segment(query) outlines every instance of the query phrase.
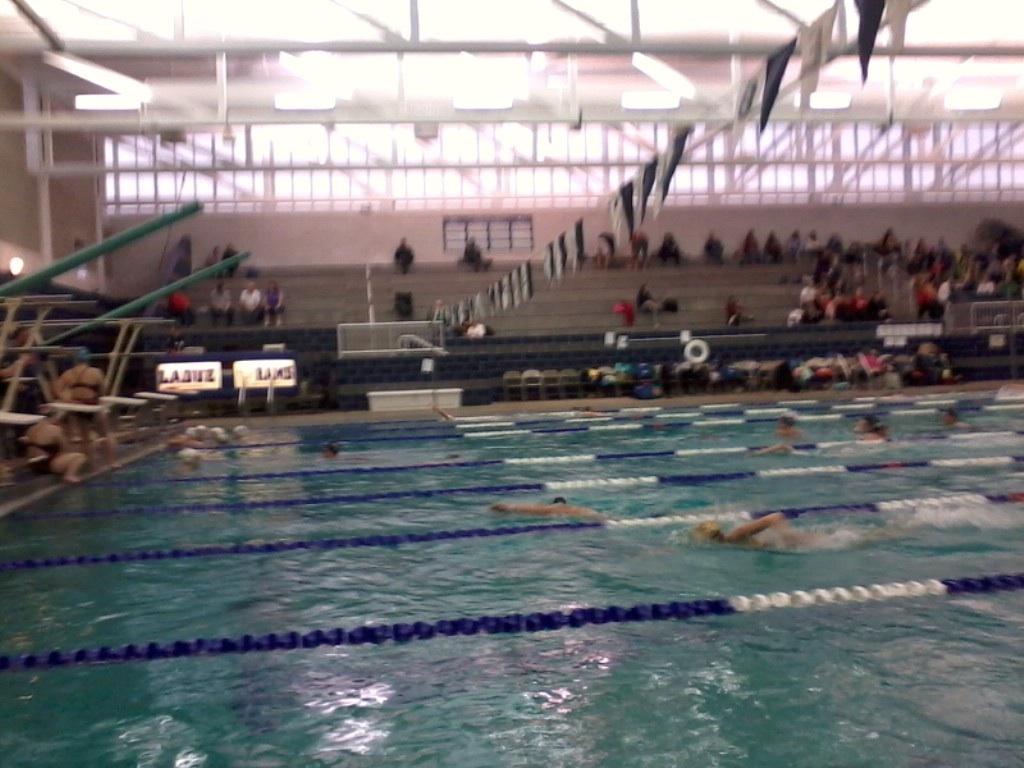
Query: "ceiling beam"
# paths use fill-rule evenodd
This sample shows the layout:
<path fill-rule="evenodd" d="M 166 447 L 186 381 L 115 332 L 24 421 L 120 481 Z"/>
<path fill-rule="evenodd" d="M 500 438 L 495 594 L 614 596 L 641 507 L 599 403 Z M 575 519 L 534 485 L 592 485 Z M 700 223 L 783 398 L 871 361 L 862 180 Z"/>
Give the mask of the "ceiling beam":
<path fill-rule="evenodd" d="M 765 57 L 777 50 L 779 42 L 744 42 L 680 40 L 674 41 L 644 39 L 637 43 L 620 37 L 605 41 L 549 41 L 533 44 L 522 41 L 436 40 L 414 41 L 329 41 L 313 42 L 239 39 L 216 41 L 197 40 L 107 41 L 66 41 L 64 50 L 84 57 L 165 58 L 213 57 L 220 53 L 255 56 L 285 52 L 299 53 L 313 50 L 353 54 L 405 53 L 410 54 L 456 54 L 464 51 L 477 54 L 530 53 L 536 51 L 558 54 L 625 56 L 637 52 L 653 55 L 691 56 L 697 58 L 725 58 L 733 55 Z M 943 44 L 935 45 L 906 46 L 900 50 L 884 45 L 875 49 L 875 56 L 916 57 L 1016 57 L 1024 57 L 1024 45 Z M 41 42 L 10 37 L 0 39 L 0 53 L 37 53 L 46 49 Z M 857 55 L 846 46 L 832 46 L 830 57 Z"/>
<path fill-rule="evenodd" d="M 33 26 L 40 35 L 45 39 L 48 44 L 50 49 L 54 51 L 61 51 L 65 50 L 65 43 L 57 34 L 55 30 L 28 4 L 27 0 L 11 0 L 12 3 L 29 24 Z"/>
<path fill-rule="evenodd" d="M 340 105 L 333 111 L 301 112 L 252 109 L 231 111 L 230 121 L 233 126 L 288 124 L 368 124 L 433 122 L 457 124 L 490 124 L 507 122 L 576 124 L 580 117 L 570 107 L 530 103 L 518 105 L 512 110 L 455 111 L 449 103 L 411 103 L 401 113 L 397 106 L 367 105 L 356 102 Z M 198 109 L 192 114 L 148 109 L 142 114 L 132 111 L 113 113 L 62 111 L 33 115 L 15 111 L 0 112 L 0 131 L 49 130 L 85 133 L 149 133 L 167 130 L 202 130 L 218 132 L 223 130 L 223 119 L 214 107 Z M 704 105 L 684 105 L 682 109 L 666 111 L 633 111 L 609 103 L 584 105 L 585 123 L 657 122 L 701 122 L 713 129 L 733 124 L 734 113 L 730 105 L 709 108 Z M 1024 105 L 1004 105 L 996 110 L 981 112 L 951 112 L 945 109 L 940 99 L 912 110 L 897 107 L 892 121 L 904 124 L 1024 122 Z M 883 100 L 875 106 L 861 106 L 839 112 L 829 111 L 802 112 L 790 104 L 778 104 L 772 121 L 823 124 L 838 122 L 887 122 L 887 108 Z"/>

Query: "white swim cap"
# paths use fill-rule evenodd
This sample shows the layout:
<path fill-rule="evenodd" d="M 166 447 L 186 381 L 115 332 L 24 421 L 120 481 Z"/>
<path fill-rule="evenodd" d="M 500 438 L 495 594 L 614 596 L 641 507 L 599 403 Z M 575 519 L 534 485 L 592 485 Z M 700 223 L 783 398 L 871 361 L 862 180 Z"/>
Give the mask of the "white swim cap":
<path fill-rule="evenodd" d="M 184 432 L 185 437 L 193 438 L 197 436 L 197 431 L 195 427 L 188 427 Z"/>
<path fill-rule="evenodd" d="M 179 451 L 178 455 L 180 460 L 185 463 L 197 463 L 200 461 L 201 455 L 199 451 L 193 448 L 187 447 Z"/>
<path fill-rule="evenodd" d="M 241 437 L 248 434 L 249 430 L 247 426 L 243 425 L 238 425 L 233 428 L 233 434 L 237 437 Z"/>

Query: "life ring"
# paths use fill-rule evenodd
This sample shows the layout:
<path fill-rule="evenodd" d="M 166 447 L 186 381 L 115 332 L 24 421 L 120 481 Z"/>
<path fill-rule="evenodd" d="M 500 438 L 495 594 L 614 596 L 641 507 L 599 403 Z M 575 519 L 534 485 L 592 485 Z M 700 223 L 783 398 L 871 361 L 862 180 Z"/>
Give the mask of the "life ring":
<path fill-rule="evenodd" d="M 704 363 L 708 360 L 710 353 L 710 348 L 707 342 L 702 339 L 691 339 L 685 346 L 683 352 L 684 357 L 687 362 L 695 364 L 700 364 Z"/>

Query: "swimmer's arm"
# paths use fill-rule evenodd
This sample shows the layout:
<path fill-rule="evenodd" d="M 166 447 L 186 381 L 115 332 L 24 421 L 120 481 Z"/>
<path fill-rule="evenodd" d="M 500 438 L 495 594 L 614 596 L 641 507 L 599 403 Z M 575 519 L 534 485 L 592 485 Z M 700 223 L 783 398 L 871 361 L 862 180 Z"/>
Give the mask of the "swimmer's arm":
<path fill-rule="evenodd" d="M 778 444 L 758 449 L 753 451 L 753 455 L 764 455 L 789 454 L 794 452 L 794 448 L 790 445 L 780 443 Z"/>
<path fill-rule="evenodd" d="M 787 524 L 787 518 L 782 512 L 776 512 L 749 523 L 739 526 L 723 536 L 726 543 L 741 543 L 746 541 L 755 535 L 774 526 Z"/>
<path fill-rule="evenodd" d="M 600 520 L 605 520 L 604 516 L 589 508 L 558 504 L 547 505 L 543 504 L 517 504 L 495 503 L 489 509 L 494 512 L 557 517 L 573 517 Z"/>

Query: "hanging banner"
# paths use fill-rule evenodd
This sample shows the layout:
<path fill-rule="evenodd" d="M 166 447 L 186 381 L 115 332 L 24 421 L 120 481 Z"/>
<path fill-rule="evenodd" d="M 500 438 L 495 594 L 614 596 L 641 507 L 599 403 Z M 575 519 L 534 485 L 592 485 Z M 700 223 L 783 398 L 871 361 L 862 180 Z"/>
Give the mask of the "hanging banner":
<path fill-rule="evenodd" d="M 833 6 L 808 26 L 801 29 L 799 37 L 801 72 L 801 109 L 809 109 L 810 96 L 818 87 L 820 69 L 828 62 L 828 53 L 832 38 L 837 9 L 838 6 Z"/>
<path fill-rule="evenodd" d="M 652 204 L 652 213 L 655 218 L 659 215 L 670 188 L 674 174 L 681 160 L 688 138 L 692 132 L 692 126 L 684 126 L 676 132 L 668 149 L 658 157 L 657 175 Z M 582 233 L 582 219 L 578 225 Z"/>
<path fill-rule="evenodd" d="M 637 228 L 644 222 L 647 210 L 648 200 L 654 187 L 657 175 L 659 162 L 657 156 L 641 168 L 635 190 L 637 197 L 635 208 Z"/>
<path fill-rule="evenodd" d="M 765 85 L 761 104 L 759 128 L 762 133 L 768 122 L 780 89 L 783 78 L 789 62 L 797 46 L 797 38 L 794 39 L 771 54 L 766 62 L 765 73 Z"/>
<path fill-rule="evenodd" d="M 860 61 L 862 74 L 862 82 L 866 82 L 868 74 L 870 60 L 873 53 L 885 5 L 885 0 L 855 0 L 860 16 L 858 35 L 858 53 Z"/>
<path fill-rule="evenodd" d="M 904 48 L 907 19 L 912 9 L 912 0 L 887 0 L 885 18 L 889 26 L 891 45 L 899 51 Z"/>

